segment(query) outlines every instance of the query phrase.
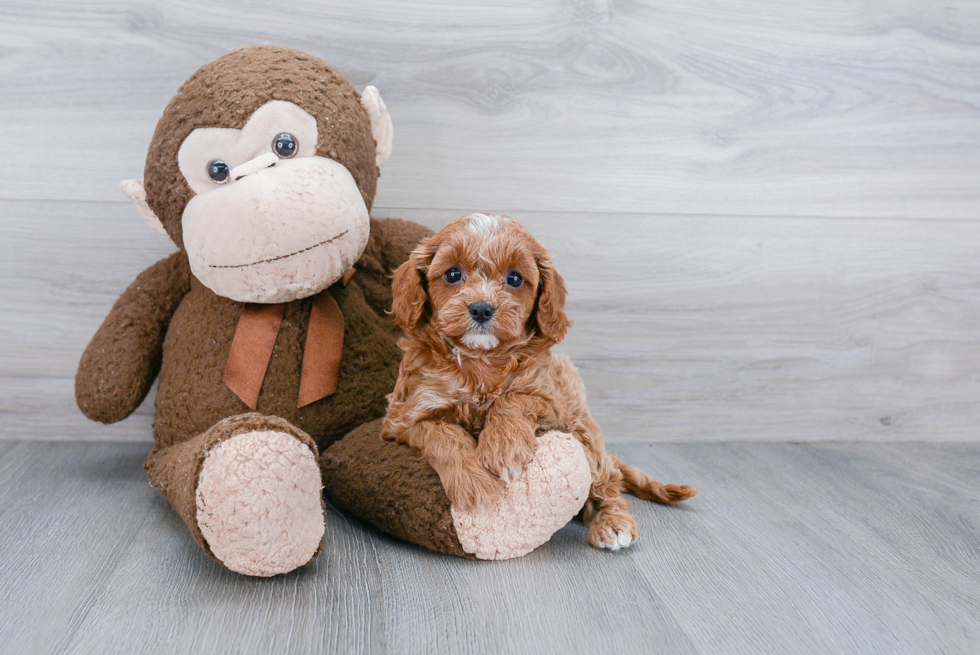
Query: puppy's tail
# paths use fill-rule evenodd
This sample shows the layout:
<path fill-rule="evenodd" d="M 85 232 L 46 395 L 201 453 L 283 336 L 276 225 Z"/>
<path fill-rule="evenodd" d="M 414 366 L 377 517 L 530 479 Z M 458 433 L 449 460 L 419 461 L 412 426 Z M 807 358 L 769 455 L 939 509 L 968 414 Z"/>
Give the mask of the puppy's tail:
<path fill-rule="evenodd" d="M 612 455 L 613 459 L 623 476 L 622 491 L 629 493 L 641 499 L 665 504 L 669 504 L 689 499 L 698 493 L 697 489 L 688 485 L 663 484 L 654 479 L 638 468 L 624 462 L 616 456 Z"/>

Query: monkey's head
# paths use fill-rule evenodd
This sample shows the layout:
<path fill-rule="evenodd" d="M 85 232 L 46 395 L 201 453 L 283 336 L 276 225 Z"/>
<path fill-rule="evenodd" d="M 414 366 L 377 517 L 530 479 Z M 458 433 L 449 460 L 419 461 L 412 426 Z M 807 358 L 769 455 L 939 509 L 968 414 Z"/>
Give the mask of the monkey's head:
<path fill-rule="evenodd" d="M 201 68 L 180 88 L 163 113 L 149 147 L 143 181 L 123 181 L 122 188 L 136 202 L 144 219 L 186 251 L 193 275 L 218 295 L 242 302 L 279 303 L 314 295 L 336 281 L 360 258 L 369 237 L 369 215 L 380 167 L 390 156 L 393 125 L 376 88 L 367 86 L 362 95 L 337 71 L 320 60 L 293 49 L 263 46 L 234 51 Z"/>

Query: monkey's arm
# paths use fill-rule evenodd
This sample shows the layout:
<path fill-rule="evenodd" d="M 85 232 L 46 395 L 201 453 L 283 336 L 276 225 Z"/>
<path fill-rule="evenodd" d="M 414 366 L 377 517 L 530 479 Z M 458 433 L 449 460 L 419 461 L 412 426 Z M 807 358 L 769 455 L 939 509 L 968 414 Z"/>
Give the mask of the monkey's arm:
<path fill-rule="evenodd" d="M 163 342 L 169 322 L 181 300 L 190 289 L 190 274 L 186 254 L 178 252 L 156 263 L 143 271 L 118 299 L 81 357 L 75 381 L 76 402 L 83 413 L 91 419 L 106 423 L 112 423 L 128 417 L 143 401 L 160 368 Z"/>
<path fill-rule="evenodd" d="M 391 309 L 392 301 L 390 276 L 408 257 L 421 240 L 432 235 L 433 231 L 426 227 L 412 222 L 394 218 L 382 219 L 371 219 L 370 239 L 364 253 L 356 266 L 359 271 L 358 280 L 363 289 L 368 303 L 382 317 Z"/>

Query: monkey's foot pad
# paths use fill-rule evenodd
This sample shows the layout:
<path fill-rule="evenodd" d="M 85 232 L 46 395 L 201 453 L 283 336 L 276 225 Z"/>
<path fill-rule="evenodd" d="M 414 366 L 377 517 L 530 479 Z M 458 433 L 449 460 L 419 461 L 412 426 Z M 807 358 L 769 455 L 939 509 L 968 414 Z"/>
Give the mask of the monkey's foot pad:
<path fill-rule="evenodd" d="M 310 561 L 318 551 L 324 532 L 324 515 L 321 503 L 322 484 L 319 466 L 311 449 L 292 435 L 274 431 L 260 430 L 240 434 L 220 443 L 208 453 L 203 465 L 196 494 L 197 518 L 201 531 L 214 555 L 230 569 L 243 574 L 266 577 L 288 572 Z"/>
<path fill-rule="evenodd" d="M 550 431 L 541 436 L 534 457 L 519 476 L 511 482 L 492 505 L 482 511 L 460 511 L 452 508 L 452 516 L 458 538 L 465 551 L 479 559 L 506 559 L 523 556 L 548 541 L 555 532 L 567 524 L 582 508 L 587 498 L 591 482 L 591 471 L 582 446 L 572 435 L 564 432 Z"/>

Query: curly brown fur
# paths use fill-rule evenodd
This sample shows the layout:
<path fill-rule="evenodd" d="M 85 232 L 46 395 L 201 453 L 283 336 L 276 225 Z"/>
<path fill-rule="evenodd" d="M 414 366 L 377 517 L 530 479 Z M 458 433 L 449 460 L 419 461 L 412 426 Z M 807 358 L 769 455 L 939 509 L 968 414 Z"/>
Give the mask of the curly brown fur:
<path fill-rule="evenodd" d="M 663 485 L 605 451 L 602 431 L 587 409 L 584 384 L 567 356 L 552 354 L 551 347 L 563 338 L 570 324 L 564 310 L 566 290 L 546 251 L 525 229 L 507 217 L 490 214 L 465 215 L 422 242 L 395 274 L 393 285 L 393 314 L 406 335 L 400 342 L 403 357 L 395 390 L 390 396 L 382 436 L 416 447 L 438 473 L 453 505 L 473 509 L 489 501 L 533 456 L 540 425 L 565 424 L 583 445 L 592 470 L 592 487 L 582 515 L 593 547 L 617 549 L 638 540 L 639 532 L 622 492 L 667 504 L 695 496 L 692 486 Z"/>

